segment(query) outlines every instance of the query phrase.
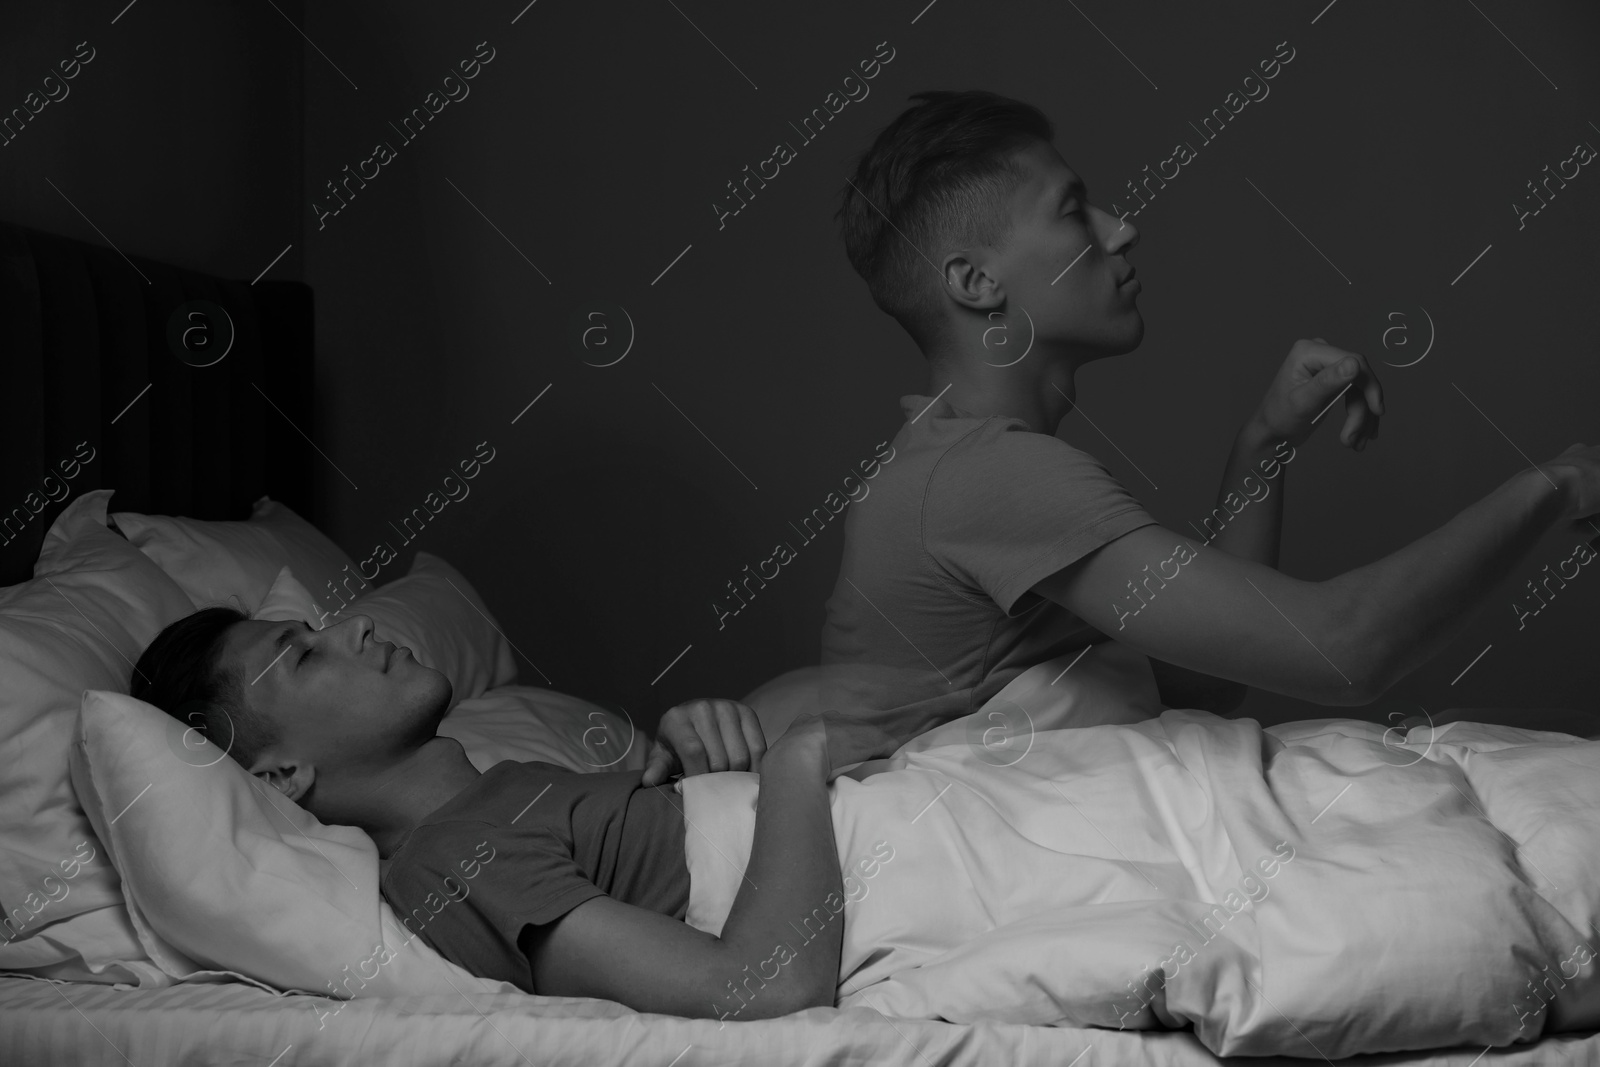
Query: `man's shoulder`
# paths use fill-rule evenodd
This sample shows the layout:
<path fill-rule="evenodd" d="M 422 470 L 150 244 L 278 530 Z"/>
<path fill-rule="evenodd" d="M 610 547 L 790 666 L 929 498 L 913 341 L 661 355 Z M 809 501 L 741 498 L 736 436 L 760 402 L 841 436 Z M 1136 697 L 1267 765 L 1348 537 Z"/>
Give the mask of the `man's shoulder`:
<path fill-rule="evenodd" d="M 901 398 L 909 416 L 893 439 L 892 445 L 901 478 L 919 469 L 953 463 L 991 462 L 997 454 L 1038 447 L 1056 439 L 1034 433 L 1020 419 L 999 415 L 978 416 L 956 411 L 941 402 L 919 412 L 914 401 L 926 401 L 930 398 L 910 396 Z M 1039 445 L 1032 442 L 1030 438 L 1039 439 Z"/>
<path fill-rule="evenodd" d="M 876 526 L 944 505 L 966 512 L 983 512 L 986 499 L 999 507 L 1034 492 L 1071 493 L 1110 475 L 1096 457 L 1054 436 L 1033 431 L 1022 419 L 1001 415 L 970 415 L 940 403 L 924 412 L 913 401 L 921 400 L 924 407 L 930 398 L 910 396 L 901 398 L 912 418 L 902 425 L 869 487 L 875 499 L 862 499 L 861 515 L 854 522 Z"/>
<path fill-rule="evenodd" d="M 1030 480 L 1051 483 L 1103 470 L 1102 463 L 1091 454 L 1052 435 L 1034 431 L 1021 420 L 1004 416 L 972 418 L 964 431 L 941 442 L 932 474 L 936 482 L 1009 489 Z"/>

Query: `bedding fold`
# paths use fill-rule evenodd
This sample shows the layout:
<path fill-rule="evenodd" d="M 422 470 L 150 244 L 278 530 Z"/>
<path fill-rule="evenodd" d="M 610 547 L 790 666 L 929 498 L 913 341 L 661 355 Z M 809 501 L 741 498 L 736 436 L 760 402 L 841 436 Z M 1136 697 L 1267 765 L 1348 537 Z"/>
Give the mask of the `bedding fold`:
<path fill-rule="evenodd" d="M 960 720 L 903 748 L 878 774 L 836 780 L 830 789 L 845 899 L 822 902 L 796 929 L 795 952 L 828 920 L 845 922 L 837 1003 L 912 1018 L 1146 1029 L 1187 1026 L 1216 1055 L 1284 1055 L 1315 1058 L 1460 1045 L 1501 1046 L 1600 1021 L 1595 955 L 1600 747 L 1571 737 L 1464 724 L 1400 734 L 1372 724 L 1335 720 L 1272 729 L 1199 711 L 1169 710 L 1146 722 L 1031 731 L 1024 756 L 1003 765 L 964 737 Z M 719 931 L 748 860 L 758 776 L 722 773 L 683 780 L 692 889 L 688 922 Z"/>

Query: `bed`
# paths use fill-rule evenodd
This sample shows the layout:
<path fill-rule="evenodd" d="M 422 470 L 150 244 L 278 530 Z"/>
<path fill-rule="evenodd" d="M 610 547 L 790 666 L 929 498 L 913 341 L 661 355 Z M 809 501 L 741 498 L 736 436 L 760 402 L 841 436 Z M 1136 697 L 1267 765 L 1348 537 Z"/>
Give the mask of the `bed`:
<path fill-rule="evenodd" d="M 318 1031 L 317 1017 L 300 1003 L 238 985 L 186 986 L 150 993 L 30 983 L 3 980 L 0 1055 L 8 1064 L 159 1065 L 237 1064 L 314 1065 L 380 1064 L 401 1067 L 456 1063 L 485 1067 L 573 1067 L 603 1064 L 656 1067 L 717 1067 L 753 1064 L 822 1065 L 1068 1067 L 1114 1064 L 1135 1067 L 1172 1067 L 1224 1063 L 1284 1067 L 1322 1061 L 1286 1058 L 1215 1059 L 1184 1033 L 1141 1034 L 997 1024 L 956 1025 L 916 1020 L 888 1020 L 867 1009 L 815 1009 L 774 1021 L 732 1024 L 719 1033 L 715 1023 L 638 1015 L 599 1001 L 559 1001 L 508 995 L 351 1001 L 338 1020 Z M 1534 1067 L 1595 1063 L 1597 1044 L 1593 1039 L 1559 1034 L 1536 1046 L 1503 1052 L 1469 1048 L 1423 1055 L 1365 1056 L 1339 1061 L 1341 1067 Z"/>
<path fill-rule="evenodd" d="M 199 604 L 226 601 L 286 618 L 332 607 L 323 588 L 367 598 L 373 613 L 451 674 L 461 700 L 445 722 L 479 764 L 499 758 L 548 759 L 591 768 L 640 765 L 645 744 L 609 711 L 569 696 L 515 683 L 516 663 L 472 614 L 490 620 L 493 597 L 480 598 L 447 563 L 422 555 L 411 574 L 376 589 L 352 588 L 346 559 L 315 530 L 309 490 L 317 461 L 301 433 L 314 434 L 310 290 L 293 283 L 246 285 L 15 228 L 0 227 L 0 324 L 16 357 L 4 369 L 18 417 L 5 425 L 7 452 L 0 488 L 24 507 L 6 544 L 0 603 L 8 659 L 0 774 L 40 777 L 2 783 L 8 834 L 18 831 L 17 796 L 73 808 L 74 826 L 119 861 L 99 883 L 74 882 L 73 912 L 39 910 L 15 928 L 0 956 L 0 1064 L 77 1064 L 635 1064 L 662 1067 L 720 1064 L 1119 1064 L 1304 1063 L 1316 1053 L 1219 1061 L 1192 1033 L 896 1018 L 859 1003 L 762 1021 L 720 1023 L 642 1014 L 599 1000 L 537 997 L 473 984 L 467 976 L 436 968 L 427 989 L 340 999 L 308 992 L 316 983 L 265 979 L 248 958 L 232 971 L 162 920 L 174 872 L 141 872 L 129 849 L 160 812 L 158 794 L 115 793 L 115 759 L 133 760 L 138 746 L 126 712 L 127 654 L 160 625 Z M 1353 1057 L 1340 1063 L 1435 1065 L 1589 1063 L 1600 1060 L 1600 1035 L 1550 1035 L 1533 1045 Z M 108 642 L 95 657 L 59 659 L 81 671 L 34 684 L 50 655 L 31 655 L 22 640 L 51 594 L 19 601 L 46 578 L 80 599 L 54 633 L 67 643 Z M 168 332 L 174 311 L 199 301 L 226 309 L 235 332 L 232 351 L 219 362 L 174 354 Z M 8 862 L 53 857 L 48 843 L 0 842 Z M 88 968 L 119 936 L 129 962 Z M 60 931 L 94 915 L 109 922 L 74 941 Z M 121 584 L 135 570 L 152 591 L 135 605 Z M 74 586 L 86 560 L 110 559 L 95 579 Z M 765 686 L 752 700 L 777 707 L 781 694 Z M 57 703 L 48 713 L 24 705 L 41 693 Z M 469 613 L 444 593 L 444 584 L 473 602 Z M 0 870 L 0 904 L 15 905 Z M 262 846 L 284 847 L 288 832 Z"/>

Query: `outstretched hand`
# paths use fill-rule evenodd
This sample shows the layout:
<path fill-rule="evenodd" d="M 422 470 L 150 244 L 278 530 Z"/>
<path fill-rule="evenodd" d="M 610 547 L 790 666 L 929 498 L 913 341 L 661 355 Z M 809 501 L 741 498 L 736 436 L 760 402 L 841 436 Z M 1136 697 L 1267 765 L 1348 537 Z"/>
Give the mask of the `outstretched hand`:
<path fill-rule="evenodd" d="M 1378 435 L 1379 417 L 1384 414 L 1383 391 L 1366 357 L 1328 344 L 1322 338 L 1296 340 L 1253 417 L 1273 441 L 1284 440 L 1295 447 L 1309 438 L 1321 413 L 1343 394 L 1346 414 L 1339 441 L 1357 452 Z"/>
<path fill-rule="evenodd" d="M 1554 485 L 1558 479 L 1567 487 L 1567 505 L 1564 517 L 1575 520 L 1588 520 L 1581 523 L 1580 530 L 1587 536 L 1587 530 L 1600 530 L 1590 517 L 1600 515 L 1600 446 L 1589 446 L 1574 444 L 1553 459 L 1539 466 L 1540 472 Z"/>
<path fill-rule="evenodd" d="M 647 787 L 657 785 L 677 774 L 692 775 L 718 771 L 759 771 L 760 762 L 767 749 L 764 733 L 753 709 L 734 700 L 702 698 L 685 702 L 668 710 L 661 720 L 656 740 L 648 757 L 641 784 Z"/>

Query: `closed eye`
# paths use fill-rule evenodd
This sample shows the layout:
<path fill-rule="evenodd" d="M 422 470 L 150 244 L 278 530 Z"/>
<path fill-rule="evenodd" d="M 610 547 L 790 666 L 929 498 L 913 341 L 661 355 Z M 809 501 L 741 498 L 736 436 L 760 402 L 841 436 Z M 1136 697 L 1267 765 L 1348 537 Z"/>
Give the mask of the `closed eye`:
<path fill-rule="evenodd" d="M 313 646 L 307 644 L 297 659 L 296 664 L 297 668 L 305 662 L 314 651 Z M 304 625 L 309 633 L 312 629 L 308 621 Z"/>
<path fill-rule="evenodd" d="M 1062 217 L 1075 214 L 1082 214 L 1082 208 L 1088 194 L 1086 186 L 1080 181 L 1076 179 L 1059 190 L 1058 209 L 1073 208 L 1069 211 L 1061 210 Z"/>

